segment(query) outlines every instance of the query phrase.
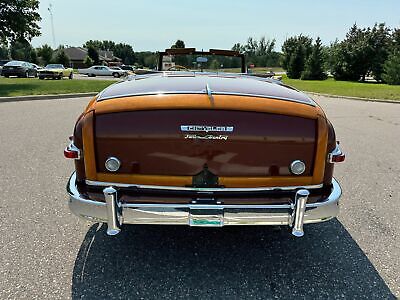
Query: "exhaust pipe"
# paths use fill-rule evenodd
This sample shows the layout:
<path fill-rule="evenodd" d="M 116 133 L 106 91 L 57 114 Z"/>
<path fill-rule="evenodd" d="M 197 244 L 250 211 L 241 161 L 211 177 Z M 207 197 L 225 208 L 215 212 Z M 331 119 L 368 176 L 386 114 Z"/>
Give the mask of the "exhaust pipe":
<path fill-rule="evenodd" d="M 108 187 L 103 190 L 107 206 L 107 235 L 113 236 L 118 234 L 121 231 L 120 226 L 120 220 L 119 207 L 117 199 L 117 190 L 112 187 Z"/>
<path fill-rule="evenodd" d="M 296 192 L 295 201 L 295 214 L 294 223 L 292 231 L 292 234 L 297 237 L 301 237 L 304 235 L 303 224 L 305 211 L 306 207 L 306 203 L 308 199 L 309 194 L 309 190 L 301 189 Z"/>

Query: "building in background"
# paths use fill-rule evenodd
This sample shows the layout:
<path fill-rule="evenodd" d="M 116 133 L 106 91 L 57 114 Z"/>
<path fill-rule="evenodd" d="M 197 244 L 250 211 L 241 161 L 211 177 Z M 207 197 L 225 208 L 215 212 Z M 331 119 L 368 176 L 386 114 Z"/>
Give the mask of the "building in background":
<path fill-rule="evenodd" d="M 88 56 L 88 52 L 86 48 L 82 47 L 69 47 L 64 49 L 64 50 L 66 54 L 70 59 L 72 69 L 73 68 L 83 68 L 87 67 L 84 62 L 87 56 Z M 99 50 L 98 52 L 99 56 L 99 62 L 101 65 L 116 66 L 121 65 L 122 63 L 122 59 L 118 58 L 119 57 L 114 56 L 112 51 Z"/>

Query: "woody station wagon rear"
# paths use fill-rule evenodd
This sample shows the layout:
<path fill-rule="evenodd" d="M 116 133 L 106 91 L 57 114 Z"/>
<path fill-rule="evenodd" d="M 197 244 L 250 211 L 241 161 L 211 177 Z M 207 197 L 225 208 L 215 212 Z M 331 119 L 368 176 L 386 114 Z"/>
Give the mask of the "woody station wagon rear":
<path fill-rule="evenodd" d="M 83 218 L 108 224 L 107 234 L 117 234 L 124 224 L 165 224 L 199 226 L 252 225 L 289 225 L 295 236 L 303 236 L 303 224 L 322 222 L 337 216 L 341 190 L 333 175 L 333 164 L 344 160 L 344 155 L 337 144 L 333 128 L 320 107 L 309 97 L 274 80 L 245 74 L 244 58 L 236 52 L 216 50 L 198 52 L 193 49 L 166 50 L 161 53 L 159 70 L 163 69 L 163 56 L 188 54 L 200 64 L 207 63 L 205 56 L 222 55 L 241 59 L 242 72 L 237 74 L 214 72 L 197 72 L 189 70 L 160 72 L 131 78 L 110 86 L 94 98 L 77 121 L 70 144 L 64 151 L 65 157 L 75 159 L 75 171 L 70 178 L 67 188 L 70 198 L 69 204 L 72 212 Z"/>

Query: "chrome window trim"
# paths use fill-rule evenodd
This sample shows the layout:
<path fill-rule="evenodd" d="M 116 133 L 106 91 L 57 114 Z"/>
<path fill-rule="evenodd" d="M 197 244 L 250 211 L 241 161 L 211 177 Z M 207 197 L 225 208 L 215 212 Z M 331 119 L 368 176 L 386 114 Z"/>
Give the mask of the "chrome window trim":
<path fill-rule="evenodd" d="M 128 188 L 151 189 L 181 191 L 187 191 L 210 192 L 245 192 L 268 191 L 275 191 L 279 190 L 284 191 L 290 191 L 300 189 L 315 189 L 322 188 L 323 184 L 312 185 L 294 186 L 287 186 L 267 187 L 245 188 L 201 188 L 189 187 L 167 186 L 149 185 L 131 184 L 104 182 L 88 180 L 85 180 L 86 184 L 91 186 L 106 187 L 111 186 L 115 187 Z"/>

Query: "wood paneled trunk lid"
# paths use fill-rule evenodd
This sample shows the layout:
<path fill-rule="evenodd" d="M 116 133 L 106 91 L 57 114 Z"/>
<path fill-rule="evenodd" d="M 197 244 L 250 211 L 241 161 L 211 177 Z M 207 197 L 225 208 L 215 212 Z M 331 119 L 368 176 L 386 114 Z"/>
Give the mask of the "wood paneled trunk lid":
<path fill-rule="evenodd" d="M 94 123 L 94 143 L 97 172 L 108 174 L 104 164 L 108 157 L 117 157 L 122 163 L 121 168 L 114 174 L 129 175 L 193 176 L 202 171 L 207 166 L 210 171 L 219 177 L 292 177 L 289 168 L 291 162 L 295 160 L 303 160 L 306 165 L 306 172 L 301 176 L 312 177 L 318 137 L 318 120 L 298 116 L 259 112 L 236 111 L 231 110 L 193 109 L 164 109 L 160 110 L 123 111 L 96 115 Z M 181 130 L 181 125 L 200 125 L 233 127 L 233 132 L 195 131 L 186 132 Z"/>

